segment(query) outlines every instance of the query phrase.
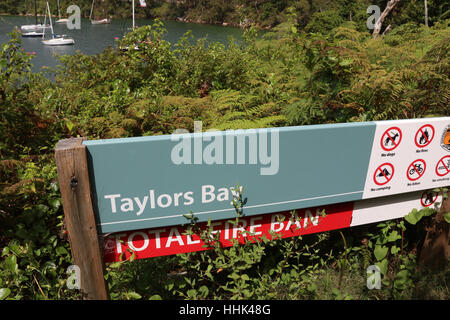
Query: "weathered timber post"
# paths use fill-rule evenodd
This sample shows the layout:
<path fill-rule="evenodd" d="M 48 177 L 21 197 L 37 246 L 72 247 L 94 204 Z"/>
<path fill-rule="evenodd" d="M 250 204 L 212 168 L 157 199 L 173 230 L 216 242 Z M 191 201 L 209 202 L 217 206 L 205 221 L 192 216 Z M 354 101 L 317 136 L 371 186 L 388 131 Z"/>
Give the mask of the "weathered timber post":
<path fill-rule="evenodd" d="M 443 270 L 447 266 L 450 250 L 449 242 L 450 236 L 450 232 L 449 223 L 446 222 L 444 218 L 445 213 L 450 212 L 450 192 L 449 190 L 447 199 L 444 200 L 438 213 L 433 218 L 431 225 L 427 230 L 426 236 L 419 258 L 419 264 L 420 268 L 427 268 L 436 271 Z"/>
<path fill-rule="evenodd" d="M 105 300 L 109 298 L 107 287 L 104 277 L 104 266 L 100 240 L 97 231 L 93 208 L 91 199 L 86 148 L 82 143 L 85 138 L 72 138 L 59 141 L 56 147 L 55 153 L 58 176 L 64 211 L 65 221 L 74 262 L 80 269 L 80 288 L 83 299 Z"/>

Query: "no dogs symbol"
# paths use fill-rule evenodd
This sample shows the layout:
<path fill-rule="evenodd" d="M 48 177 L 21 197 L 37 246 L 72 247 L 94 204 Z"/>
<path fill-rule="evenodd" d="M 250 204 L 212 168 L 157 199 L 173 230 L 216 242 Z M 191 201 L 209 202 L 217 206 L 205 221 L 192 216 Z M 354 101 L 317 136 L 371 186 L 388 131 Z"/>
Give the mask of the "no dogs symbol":
<path fill-rule="evenodd" d="M 381 138 L 381 146 L 383 150 L 387 151 L 391 151 L 395 149 L 400 143 L 402 138 L 402 131 L 397 127 L 391 127 L 384 132 Z"/>
<path fill-rule="evenodd" d="M 434 204 L 438 198 L 438 193 L 437 193 L 430 191 L 424 191 L 421 198 L 421 205 L 425 207 L 428 207 Z"/>

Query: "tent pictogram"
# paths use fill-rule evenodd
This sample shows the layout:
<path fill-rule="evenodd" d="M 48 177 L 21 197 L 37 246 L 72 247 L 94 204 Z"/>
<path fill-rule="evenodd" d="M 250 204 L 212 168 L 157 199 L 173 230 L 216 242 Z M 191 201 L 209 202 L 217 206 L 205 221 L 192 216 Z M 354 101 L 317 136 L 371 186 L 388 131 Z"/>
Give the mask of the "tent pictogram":
<path fill-rule="evenodd" d="M 388 163 L 384 163 L 377 168 L 374 173 L 373 179 L 374 179 L 375 184 L 379 185 L 383 185 L 389 182 L 392 178 L 394 174 L 394 167 L 392 164 Z"/>

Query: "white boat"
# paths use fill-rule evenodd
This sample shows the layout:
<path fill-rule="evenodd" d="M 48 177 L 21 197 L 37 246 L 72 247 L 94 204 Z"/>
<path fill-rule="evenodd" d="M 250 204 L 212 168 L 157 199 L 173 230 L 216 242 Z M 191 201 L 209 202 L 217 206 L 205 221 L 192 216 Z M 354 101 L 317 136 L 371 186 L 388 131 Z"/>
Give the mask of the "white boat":
<path fill-rule="evenodd" d="M 111 23 L 111 19 L 103 18 L 105 19 L 96 20 L 94 19 L 93 21 L 92 17 L 94 6 L 94 1 L 96 0 L 93 0 L 91 5 L 91 9 L 89 19 L 91 22 L 91 24 L 96 25 L 103 24 L 107 24 Z"/>
<path fill-rule="evenodd" d="M 21 27 L 21 31 L 27 32 L 32 31 L 36 31 L 50 28 L 50 25 L 46 24 L 35 24 L 31 25 L 22 25 Z"/>
<path fill-rule="evenodd" d="M 72 38 L 65 36 L 67 35 L 60 35 L 62 36 L 57 36 L 54 38 L 46 40 L 43 40 L 42 43 L 49 46 L 54 46 L 71 45 L 75 44 L 74 38 L 73 40 Z"/>
<path fill-rule="evenodd" d="M 43 40 L 42 41 L 43 45 L 54 46 L 71 45 L 75 44 L 75 42 L 73 38 L 68 37 L 65 35 L 55 35 L 54 32 L 52 24 L 51 15 L 51 14 L 48 2 L 47 3 L 47 8 L 49 16 L 52 37 L 51 39 Z M 44 39 L 45 37 L 45 28 L 44 31 L 42 38 Z"/>
<path fill-rule="evenodd" d="M 61 18 L 60 7 L 59 0 L 57 0 L 58 14 L 59 19 L 54 22 L 57 23 L 66 23 L 70 20 L 69 19 Z"/>
<path fill-rule="evenodd" d="M 50 25 L 43 23 L 45 24 L 38 24 L 36 0 L 34 2 L 35 23 L 35 24 L 26 25 L 22 25 L 20 28 L 22 32 L 22 36 L 35 36 L 34 33 L 39 33 L 37 32 L 41 31 L 46 28 L 50 28 Z"/>
<path fill-rule="evenodd" d="M 111 23 L 111 20 L 106 18 L 105 19 L 99 20 L 91 20 L 91 22 L 93 25 L 102 24 L 107 24 Z"/>
<path fill-rule="evenodd" d="M 41 29 L 42 30 L 34 31 L 22 32 L 22 37 L 42 37 L 44 35 L 44 31 Z"/>

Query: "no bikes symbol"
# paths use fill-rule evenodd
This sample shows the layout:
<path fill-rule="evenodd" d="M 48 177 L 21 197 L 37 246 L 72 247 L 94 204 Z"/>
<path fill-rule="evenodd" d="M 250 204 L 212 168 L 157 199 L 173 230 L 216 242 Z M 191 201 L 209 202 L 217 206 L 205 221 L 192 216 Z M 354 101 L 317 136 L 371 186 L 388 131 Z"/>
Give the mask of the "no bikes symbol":
<path fill-rule="evenodd" d="M 411 181 L 415 181 L 422 177 L 425 172 L 426 168 L 426 164 L 424 160 L 420 159 L 414 161 L 408 166 L 407 173 L 407 178 Z"/>

